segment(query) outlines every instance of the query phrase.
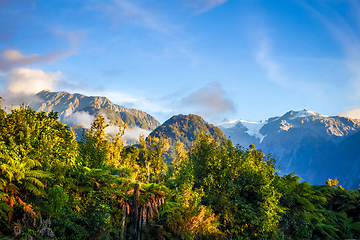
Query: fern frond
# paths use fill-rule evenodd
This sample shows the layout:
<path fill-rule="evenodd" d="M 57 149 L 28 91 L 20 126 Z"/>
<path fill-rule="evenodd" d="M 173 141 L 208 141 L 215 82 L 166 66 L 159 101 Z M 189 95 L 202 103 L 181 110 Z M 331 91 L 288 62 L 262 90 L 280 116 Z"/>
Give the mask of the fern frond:
<path fill-rule="evenodd" d="M 43 191 L 42 191 L 33 184 L 30 182 L 25 182 L 24 185 L 28 191 L 29 191 L 35 194 L 36 195 L 43 195 Z"/>
<path fill-rule="evenodd" d="M 42 178 L 46 178 L 51 176 L 52 174 L 48 172 L 40 170 L 33 170 L 26 172 L 26 176 L 29 177 Z"/>

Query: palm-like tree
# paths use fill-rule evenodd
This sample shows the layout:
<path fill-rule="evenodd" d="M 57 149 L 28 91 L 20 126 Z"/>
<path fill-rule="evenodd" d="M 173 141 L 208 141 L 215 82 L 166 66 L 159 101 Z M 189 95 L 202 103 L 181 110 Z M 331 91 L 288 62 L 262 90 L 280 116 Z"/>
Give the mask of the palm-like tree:
<path fill-rule="evenodd" d="M 0 179 L 3 198 L 4 203 L 5 203 L 12 208 L 15 203 L 19 203 L 30 216 L 35 217 L 36 215 L 30 203 L 26 203 L 26 199 L 30 194 L 39 195 L 43 195 L 46 182 L 46 180 L 50 175 L 49 173 L 41 170 L 37 170 L 36 167 L 41 167 L 40 162 L 29 158 L 27 156 L 23 157 L 18 153 L 18 146 L 13 146 L 11 150 L 1 142 L 0 144 L 0 157 L 1 167 Z M 7 217 L 8 226 L 12 220 L 13 211 L 9 211 Z"/>
<path fill-rule="evenodd" d="M 38 113 L 23 106 L 18 110 L 14 110 L 10 113 L 0 112 L 0 119 L 0 197 L 2 201 L 0 205 L 5 207 L 8 212 L 6 218 L 8 225 L 12 220 L 13 210 L 8 210 L 18 203 L 30 217 L 36 217 L 33 206 L 31 202 L 35 196 L 44 195 L 44 189 L 50 181 L 55 181 L 61 177 L 65 166 L 72 164 L 76 147 L 72 136 L 64 124 L 58 122 L 56 113 L 51 113 L 47 114 L 43 112 Z M 57 176 L 51 175 L 48 171 L 56 169 L 59 170 Z"/>

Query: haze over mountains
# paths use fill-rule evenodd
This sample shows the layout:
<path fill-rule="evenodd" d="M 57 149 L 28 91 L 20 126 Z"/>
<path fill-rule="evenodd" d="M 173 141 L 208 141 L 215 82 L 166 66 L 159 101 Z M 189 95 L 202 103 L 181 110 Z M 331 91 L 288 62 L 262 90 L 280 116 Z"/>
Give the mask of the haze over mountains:
<path fill-rule="evenodd" d="M 360 120 L 337 116 L 325 116 L 315 112 L 306 110 L 298 111 L 290 111 L 279 117 L 272 117 L 263 122 L 250 122 L 243 120 L 226 120 L 216 126 L 208 123 L 198 115 L 180 115 L 174 116 L 161 125 L 154 117 L 142 111 L 128 108 L 114 104 L 106 97 L 86 96 L 78 93 L 72 94 L 65 92 L 53 92 L 49 90 L 45 90 L 36 94 L 36 100 L 29 103 L 30 108 L 39 111 L 49 111 L 53 110 L 59 113 L 60 121 L 64 122 L 71 126 L 81 125 L 88 128 L 97 114 L 104 114 L 114 125 L 120 125 L 126 122 L 129 128 L 133 130 L 132 139 L 138 139 L 139 133 L 169 139 L 171 145 L 175 145 L 177 140 L 182 141 L 189 148 L 200 131 L 223 140 L 224 136 L 221 131 L 235 144 L 247 147 L 251 144 L 255 144 L 257 149 L 273 156 L 281 170 L 280 175 L 287 174 L 294 172 L 305 180 L 315 184 L 324 184 L 328 178 L 337 179 L 344 187 L 357 189 L 360 182 L 360 150 L 359 146 L 360 136 Z"/>

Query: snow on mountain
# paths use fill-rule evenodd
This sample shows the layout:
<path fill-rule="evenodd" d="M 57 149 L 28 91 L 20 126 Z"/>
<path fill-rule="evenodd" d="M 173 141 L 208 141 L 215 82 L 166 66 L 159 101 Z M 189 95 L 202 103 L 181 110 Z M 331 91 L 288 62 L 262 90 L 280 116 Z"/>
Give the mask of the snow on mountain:
<path fill-rule="evenodd" d="M 242 120 L 234 120 L 224 119 L 224 121 L 220 123 L 216 124 L 216 126 L 224 128 L 230 128 L 234 127 L 237 123 L 241 121 Z"/>
<path fill-rule="evenodd" d="M 359 166 L 360 156 L 359 144 L 360 136 L 360 120 L 339 116 L 327 116 L 311 111 L 305 109 L 300 111 L 289 111 L 281 116 L 272 117 L 263 122 L 254 122 L 242 120 L 226 120 L 218 125 L 224 133 L 233 143 L 245 147 L 254 144 L 266 154 L 271 154 L 280 168 L 282 174 L 288 174 L 294 172 L 305 180 L 315 184 L 322 184 L 329 178 L 334 179 L 338 179 L 344 187 L 357 189 L 360 182 L 360 170 Z"/>
<path fill-rule="evenodd" d="M 260 143 L 262 142 L 265 137 L 265 136 L 260 133 L 260 129 L 267 123 L 265 122 L 250 122 L 242 120 L 240 120 L 241 124 L 245 126 L 248 130 L 245 132 L 247 133 L 251 136 L 253 136 L 259 139 L 260 139 Z"/>
<path fill-rule="evenodd" d="M 228 129 L 235 127 L 237 124 L 241 124 L 243 126 L 248 130 L 244 131 L 250 136 L 255 137 L 259 139 L 261 143 L 265 136 L 260 133 L 260 129 L 268 122 L 253 122 L 242 120 L 243 119 L 237 120 L 231 120 L 225 119 L 224 121 L 216 125 L 219 126 L 217 127 Z"/>
<path fill-rule="evenodd" d="M 304 110 L 296 112 L 296 114 L 292 117 L 288 119 L 292 120 L 300 117 L 307 117 L 312 116 L 319 115 L 319 114 L 313 111 L 311 111 L 304 109 Z"/>
<path fill-rule="evenodd" d="M 327 117 L 329 116 L 322 115 L 316 112 L 304 109 L 305 110 L 291 112 L 294 114 L 293 116 L 289 118 L 289 120 L 293 120 L 299 118 L 306 117 L 310 117 L 314 116 L 319 118 L 323 117 Z"/>

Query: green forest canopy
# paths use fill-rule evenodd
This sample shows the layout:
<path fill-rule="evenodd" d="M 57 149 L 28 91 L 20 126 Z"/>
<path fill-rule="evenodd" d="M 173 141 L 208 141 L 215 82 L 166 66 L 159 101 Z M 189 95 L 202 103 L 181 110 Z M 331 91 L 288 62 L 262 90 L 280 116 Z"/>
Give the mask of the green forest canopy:
<path fill-rule="evenodd" d="M 105 119 L 100 115 L 95 119 L 89 132 L 84 133 L 80 141 L 76 141 L 72 131 L 65 124 L 58 122 L 56 113 L 37 112 L 24 107 L 7 113 L 0 109 L 0 236 L 4 239 L 180 239 L 335 239 L 360 238 L 360 195 L 358 191 L 343 189 L 336 181 L 331 179 L 324 185 L 312 185 L 303 181 L 294 174 L 279 176 L 275 168 L 275 160 L 258 150 L 235 147 L 227 138 L 220 142 L 201 133 L 189 152 L 179 143 L 176 147 L 172 164 L 165 164 L 164 156 L 168 148 L 167 140 L 156 137 L 145 139 L 140 136 L 140 147 L 125 147 L 122 138 L 125 129 L 121 127 L 116 135 L 108 136 L 105 132 Z"/>

